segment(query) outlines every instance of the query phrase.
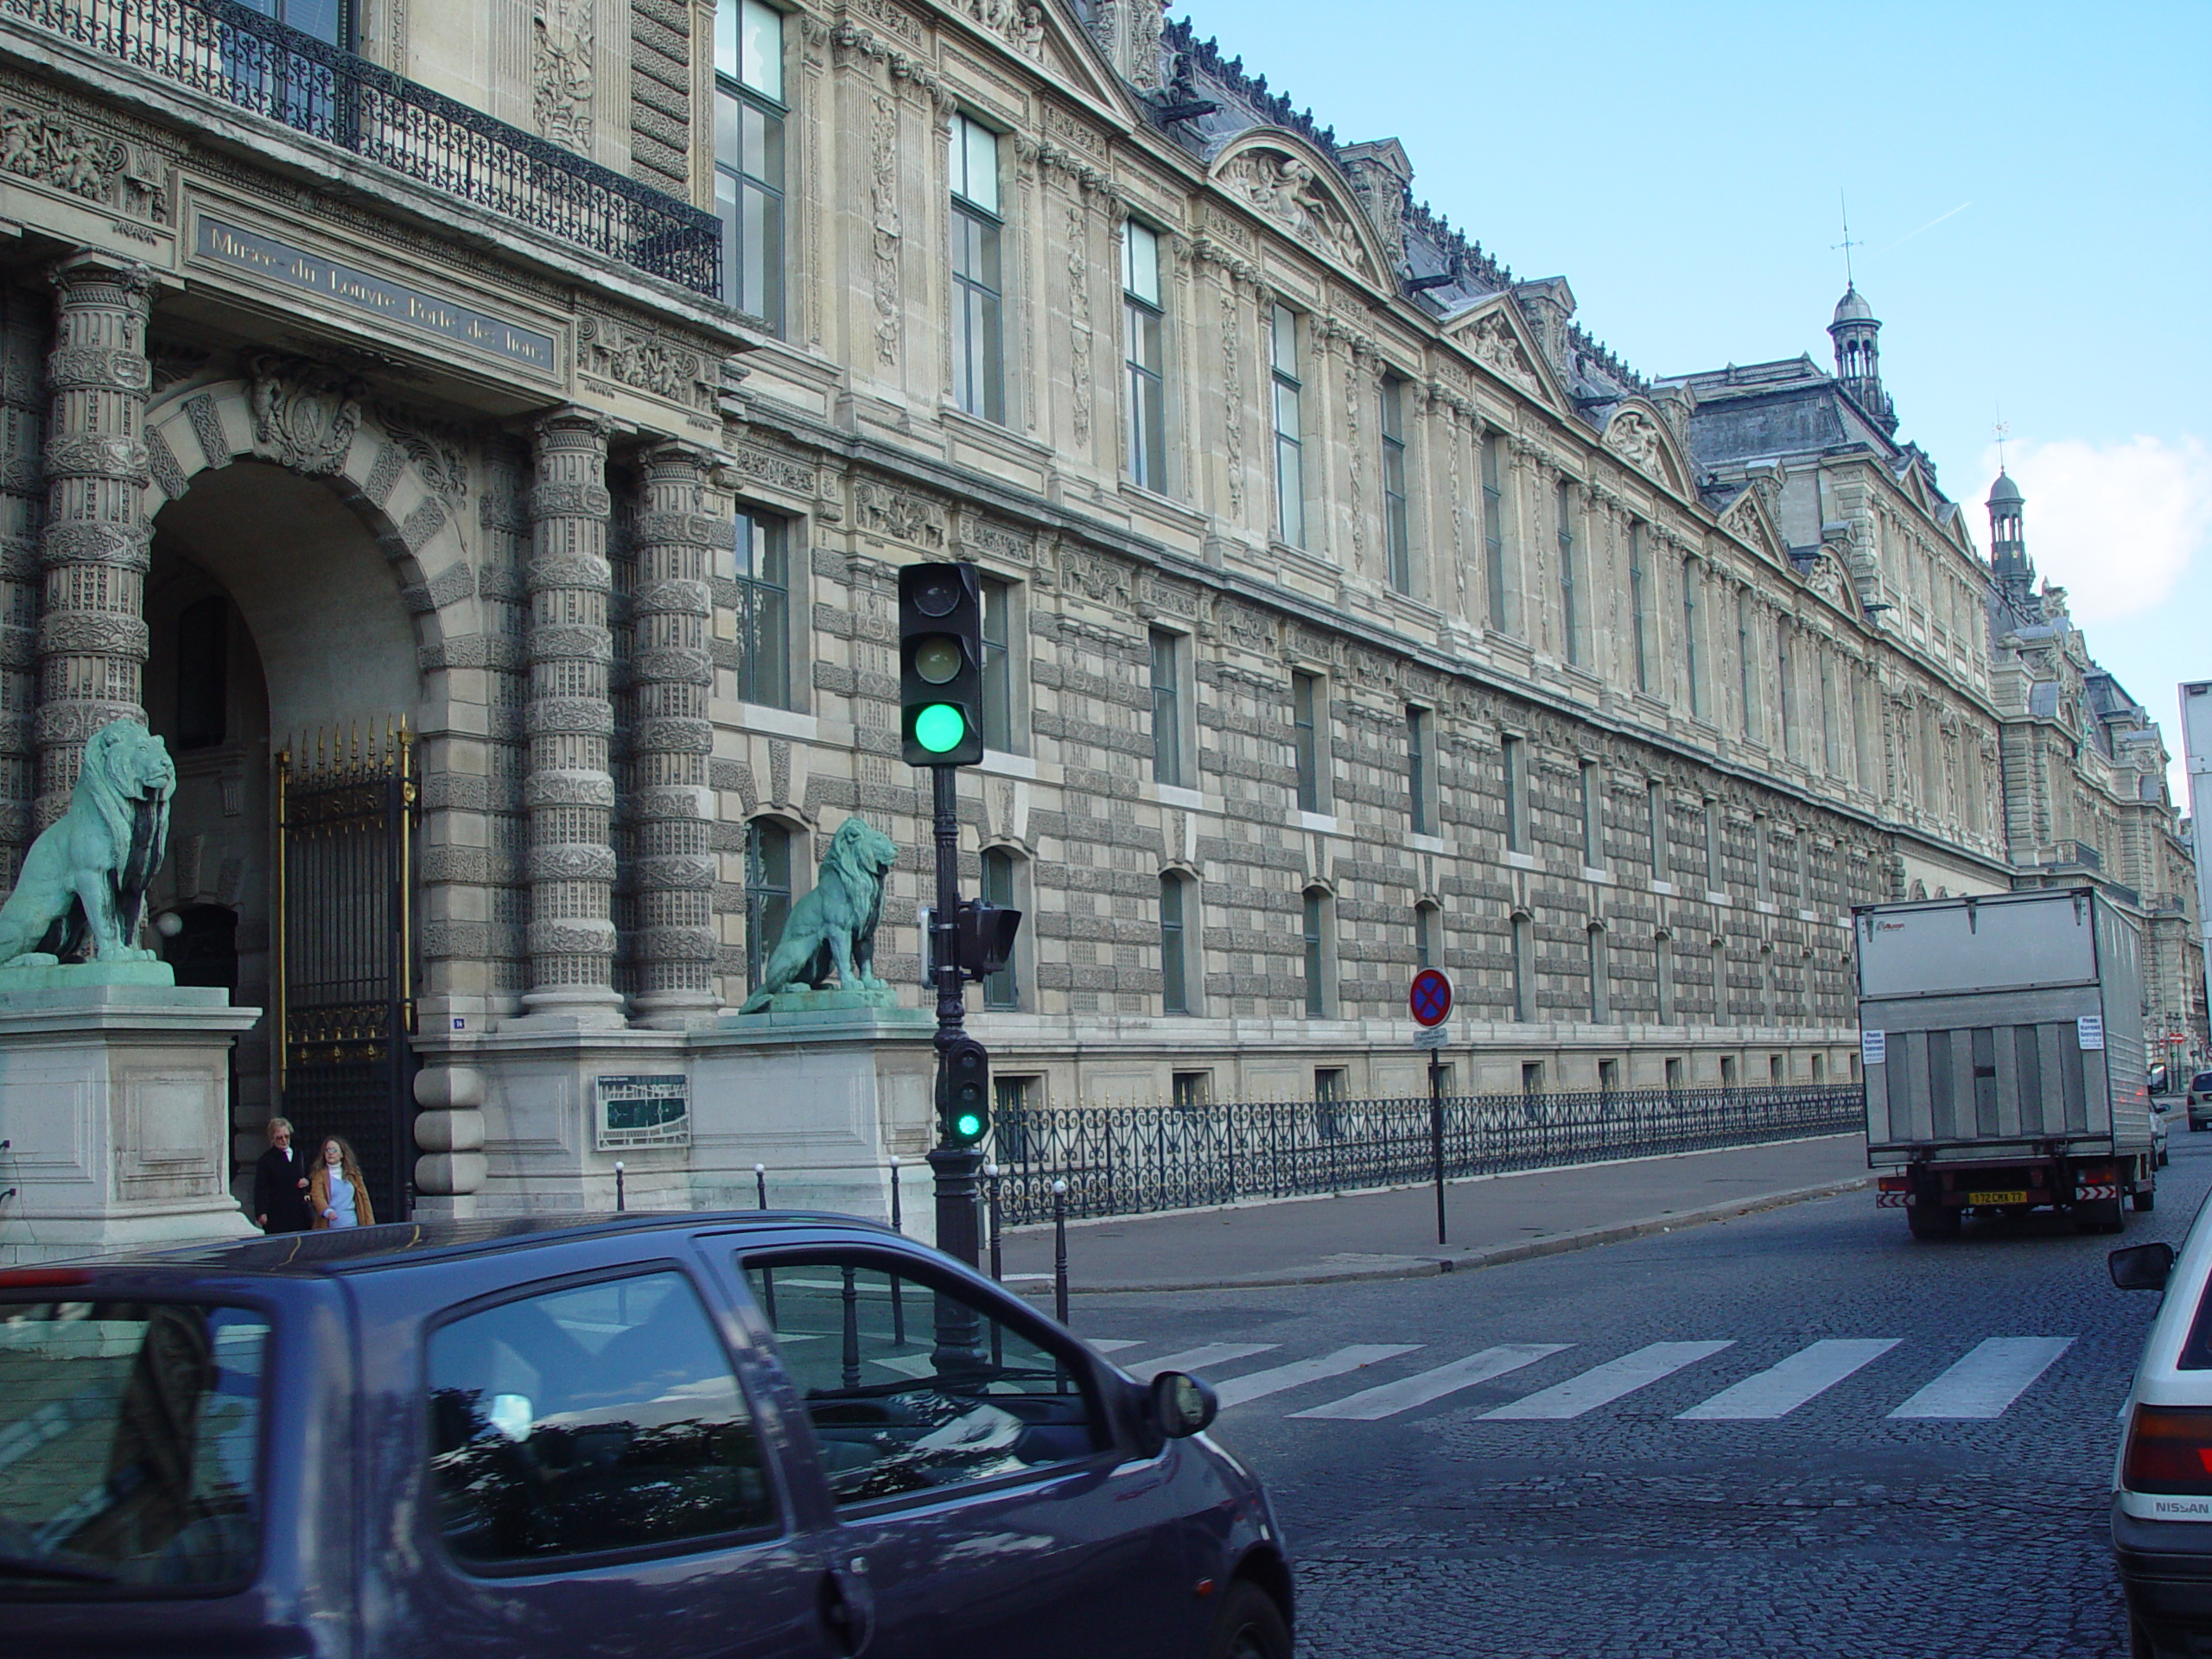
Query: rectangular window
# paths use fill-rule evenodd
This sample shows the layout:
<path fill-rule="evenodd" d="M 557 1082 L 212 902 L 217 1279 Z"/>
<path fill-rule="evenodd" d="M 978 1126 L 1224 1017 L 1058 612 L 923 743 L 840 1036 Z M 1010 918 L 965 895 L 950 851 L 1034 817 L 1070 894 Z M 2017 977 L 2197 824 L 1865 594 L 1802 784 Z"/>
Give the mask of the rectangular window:
<path fill-rule="evenodd" d="M 780 940 L 792 903 L 791 831 L 772 821 L 755 819 L 746 825 L 747 968 L 748 989 L 759 989 L 770 955 Z"/>
<path fill-rule="evenodd" d="M 1793 682 L 1794 670 L 1789 642 L 1789 626 L 1777 616 L 1776 632 L 1778 696 L 1777 710 L 1783 751 L 1786 758 L 1797 759 L 1798 747 L 1794 728 L 1796 712 Z"/>
<path fill-rule="evenodd" d="M 984 902 L 1004 908 L 1017 908 L 1015 856 L 1001 849 L 986 849 L 981 857 L 981 896 Z M 1014 1010 L 1020 1007 L 1020 993 L 1015 963 L 1010 958 L 1005 965 L 983 980 L 983 1000 L 986 1009 Z"/>
<path fill-rule="evenodd" d="M 1636 690 L 1642 694 L 1651 690 L 1651 667 L 1653 659 L 1644 530 L 1641 522 L 1630 520 L 1628 531 L 1628 543 L 1632 653 Z"/>
<path fill-rule="evenodd" d="M 1414 939 L 1417 967 L 1425 969 L 1441 965 L 1440 911 L 1434 904 L 1424 903 L 1416 906 L 1414 915 Z"/>
<path fill-rule="evenodd" d="M 1662 934 L 1655 939 L 1656 980 L 1657 1020 L 1661 1025 L 1674 1024 L 1675 1016 L 1675 1000 L 1673 942 L 1670 937 Z M 1680 1062 L 1669 1062 L 1670 1066 L 1678 1065 Z M 1670 1075 L 1669 1084 L 1673 1086 L 1674 1079 Z"/>
<path fill-rule="evenodd" d="M 1738 672 L 1742 736 L 1748 741 L 1752 740 L 1759 724 L 1757 690 L 1757 672 L 1754 658 L 1754 626 L 1751 603 L 1748 589 L 1738 588 L 1736 593 L 1737 663 Z"/>
<path fill-rule="evenodd" d="M 1392 588 L 1401 594 L 1411 594 L 1410 531 L 1403 408 L 1405 382 L 1396 377 L 1384 376 L 1381 386 L 1380 426 L 1385 548 L 1388 560 L 1388 578 Z"/>
<path fill-rule="evenodd" d="M 1124 325 L 1128 405 L 1125 461 L 1134 482 L 1154 491 L 1166 490 L 1166 472 L 1163 320 L 1157 233 L 1135 220 L 1126 222 L 1124 242 Z"/>
<path fill-rule="evenodd" d="M 1599 1086 L 1601 1093 L 1611 1094 L 1618 1091 L 1619 1088 L 1620 1062 L 1614 1058 L 1602 1058 L 1598 1062 Z"/>
<path fill-rule="evenodd" d="M 1738 1083 L 1738 1063 L 1734 1056 L 1723 1056 L 1721 1059 L 1721 1082 L 1723 1087 L 1736 1087 Z"/>
<path fill-rule="evenodd" d="M 1822 650 L 1819 660 L 1820 700 L 1823 772 L 1829 777 L 1840 776 L 1840 757 L 1837 731 L 1836 690 L 1834 658 L 1827 651 Z"/>
<path fill-rule="evenodd" d="M 1602 772 L 1597 761 L 1584 761 L 1580 769 L 1583 864 L 1586 868 L 1603 870 L 1605 855 L 1603 813 L 1605 788 Z"/>
<path fill-rule="evenodd" d="M 1427 710 L 1409 706 L 1406 711 L 1406 731 L 1410 823 L 1413 833 L 1427 836 L 1435 834 L 1435 817 L 1430 783 L 1429 718 Z"/>
<path fill-rule="evenodd" d="M 1272 311 L 1270 335 L 1271 375 L 1277 488 L 1277 529 L 1282 542 L 1301 549 L 1306 543 L 1303 509 L 1301 392 L 1297 348 L 1296 314 L 1279 304 Z"/>
<path fill-rule="evenodd" d="M 1308 891 L 1304 896 L 1302 938 L 1306 995 L 1306 1014 L 1310 1017 L 1324 1017 L 1326 1008 L 1325 894 L 1318 889 Z"/>
<path fill-rule="evenodd" d="M 1562 481 L 1556 486 L 1555 505 L 1564 658 L 1571 664 L 1580 664 L 1584 659 L 1576 578 L 1576 540 L 1573 529 L 1571 482 Z"/>
<path fill-rule="evenodd" d="M 1604 1024 L 1610 1022 L 1610 993 L 1605 930 L 1601 927 L 1590 927 L 1586 931 L 1590 998 L 1590 1014 L 1592 1023 Z"/>
<path fill-rule="evenodd" d="M 1172 1101 L 1178 1109 L 1194 1109 L 1209 1103 L 1211 1073 L 1206 1071 L 1177 1071 L 1171 1074 Z"/>
<path fill-rule="evenodd" d="M 1176 875 L 1163 874 L 1160 882 L 1160 918 L 1163 1000 L 1163 1013 L 1173 1014 L 1191 1013 L 1187 988 L 1184 881 Z"/>
<path fill-rule="evenodd" d="M 1483 525 L 1490 626 L 1502 632 L 1510 631 L 1506 563 L 1506 524 L 1501 477 L 1502 435 L 1493 432 L 1484 434 L 1481 442 L 1481 472 L 1484 518 Z"/>
<path fill-rule="evenodd" d="M 1317 1103 L 1332 1103 L 1342 1102 L 1347 1098 L 1344 1069 L 1339 1067 L 1315 1068 L 1314 1073 L 1313 1096 Z"/>
<path fill-rule="evenodd" d="M 1529 841 L 1525 739 L 1508 735 L 1503 741 L 1502 750 L 1505 846 L 1508 852 L 1526 853 Z"/>
<path fill-rule="evenodd" d="M 1722 858 L 1722 827 L 1721 809 L 1717 800 L 1708 799 L 1705 804 L 1705 858 L 1707 890 L 1713 892 L 1724 892 Z"/>
<path fill-rule="evenodd" d="M 1772 896 L 1771 864 L 1769 825 L 1764 817 L 1755 817 L 1751 829 L 1755 862 L 1755 896 L 1761 901 L 1770 900 Z"/>
<path fill-rule="evenodd" d="M 1668 796 L 1666 786 L 1656 779 L 1648 785 L 1649 829 L 1652 878 L 1656 882 L 1668 880 L 1669 872 L 1668 815 Z"/>
<path fill-rule="evenodd" d="M 1175 633 L 1154 630 L 1150 636 L 1154 774 L 1156 783 L 1183 787 L 1186 783 L 1182 757 L 1180 696 L 1182 638 Z"/>
<path fill-rule="evenodd" d="M 1524 1095 L 1538 1095 L 1543 1092 L 1544 1084 L 1543 1066 L 1541 1062 L 1524 1062 L 1522 1066 L 1522 1084 Z"/>
<path fill-rule="evenodd" d="M 1292 677 L 1294 743 L 1298 807 L 1302 810 L 1318 813 L 1325 810 L 1321 768 L 1324 753 L 1319 724 L 1325 708 L 1317 677 L 1294 671 Z"/>
<path fill-rule="evenodd" d="M 1680 1091 L 1685 1086 L 1685 1070 L 1683 1059 L 1669 1056 L 1664 1062 L 1664 1076 L 1666 1087 L 1670 1092 Z"/>
<path fill-rule="evenodd" d="M 992 422 L 1003 421 L 1002 299 L 997 135 L 963 115 L 956 115 L 951 128 L 953 396 L 959 409 Z"/>
<path fill-rule="evenodd" d="M 1521 913 L 1511 918 L 1513 1019 L 1519 1023 L 1530 1023 L 1535 1019 L 1535 968 L 1533 925 L 1530 917 Z"/>
<path fill-rule="evenodd" d="M 1694 563 L 1686 559 L 1682 562 L 1683 643 L 1688 701 L 1693 718 L 1707 718 L 1707 697 L 1702 655 L 1700 575 Z"/>
<path fill-rule="evenodd" d="M 1013 594 L 1011 583 L 984 576 L 982 580 L 982 705 L 981 711 L 982 734 L 985 748 L 1015 753 L 1013 679 L 1011 652 Z"/>
<path fill-rule="evenodd" d="M 791 707 L 790 663 L 790 602 L 786 526 L 783 521 L 741 509 L 734 514 L 737 640 L 736 693 L 740 701 L 781 709 Z"/>
<path fill-rule="evenodd" d="M 783 332 L 785 160 L 784 39 L 782 15 L 758 0 L 721 0 L 716 8 L 715 50 L 716 82 L 715 154 L 716 211 L 721 227 L 725 297 L 736 308 L 763 319 L 773 334 Z"/>

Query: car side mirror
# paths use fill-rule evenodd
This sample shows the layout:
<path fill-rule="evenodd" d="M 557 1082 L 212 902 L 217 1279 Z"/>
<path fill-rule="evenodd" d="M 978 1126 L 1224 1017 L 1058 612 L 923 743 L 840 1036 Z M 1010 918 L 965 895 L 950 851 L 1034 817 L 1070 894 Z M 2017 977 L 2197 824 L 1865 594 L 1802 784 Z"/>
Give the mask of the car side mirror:
<path fill-rule="evenodd" d="M 1200 1379 L 1181 1372 L 1165 1371 L 1154 1377 L 1149 1389 L 1150 1415 L 1154 1427 L 1169 1440 L 1188 1438 L 1204 1431 L 1213 1422 L 1219 1408 L 1215 1391 Z"/>
<path fill-rule="evenodd" d="M 2110 1251 L 2107 1260 L 2109 1274 L 2115 1287 L 2125 1290 L 2143 1289 L 2163 1290 L 2168 1281 L 2177 1255 L 2172 1247 L 2162 1241 Z"/>

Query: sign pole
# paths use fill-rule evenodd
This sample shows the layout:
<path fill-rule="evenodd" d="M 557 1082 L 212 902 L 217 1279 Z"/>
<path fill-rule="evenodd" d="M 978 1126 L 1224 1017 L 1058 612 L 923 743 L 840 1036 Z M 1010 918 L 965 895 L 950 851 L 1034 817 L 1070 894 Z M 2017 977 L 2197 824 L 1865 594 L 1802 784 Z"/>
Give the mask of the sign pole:
<path fill-rule="evenodd" d="M 1435 1196 L 1438 1244 L 1442 1247 L 1447 1243 L 1443 1105 L 1441 1087 L 1442 1070 L 1439 1051 L 1431 1049 L 1428 1065 L 1432 1147 Z"/>
<path fill-rule="evenodd" d="M 1441 1052 L 1446 1035 L 1445 1026 L 1454 999 L 1449 977 L 1440 969 L 1427 966 L 1415 974 L 1408 991 L 1408 1009 L 1420 1029 L 1415 1046 L 1427 1050 L 1430 1103 L 1430 1135 L 1439 1246 L 1447 1244 L 1445 1142 Z"/>

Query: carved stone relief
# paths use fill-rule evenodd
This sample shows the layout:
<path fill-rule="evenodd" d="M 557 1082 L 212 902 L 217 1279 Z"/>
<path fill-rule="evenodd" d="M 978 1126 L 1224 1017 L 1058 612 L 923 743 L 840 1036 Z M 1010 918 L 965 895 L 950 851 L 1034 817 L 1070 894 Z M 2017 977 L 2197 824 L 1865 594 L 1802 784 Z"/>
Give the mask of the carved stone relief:
<path fill-rule="evenodd" d="M 552 141 L 588 155 L 593 141 L 593 105 L 596 83 L 593 62 L 596 42 L 592 0 L 535 0 L 533 36 L 533 109 L 539 133 Z"/>
<path fill-rule="evenodd" d="M 327 475 L 341 469 L 359 426 L 365 386 L 340 372 L 313 363 L 258 353 L 245 359 L 249 376 L 248 401 L 253 416 L 256 442 L 287 468 L 306 475 Z"/>
<path fill-rule="evenodd" d="M 719 366 L 702 350 L 645 328 L 610 318 L 588 315 L 578 321 L 577 340 L 582 372 L 691 408 L 707 410 L 714 409 Z"/>
<path fill-rule="evenodd" d="M 876 313 L 875 333 L 878 359 L 885 365 L 896 365 L 900 344 L 901 309 L 899 259 L 901 230 L 898 195 L 897 143 L 899 112 L 896 102 L 886 93 L 874 94 L 871 128 L 872 156 L 871 205 L 874 230 L 874 298 Z"/>
<path fill-rule="evenodd" d="M 52 112 L 10 104 L 0 107 L 0 170 L 156 223 L 166 222 L 168 212 L 166 163 L 149 152 Z"/>
<path fill-rule="evenodd" d="M 1224 394 L 1224 444 L 1230 519 L 1240 519 L 1243 508 L 1244 484 L 1243 442 L 1244 392 L 1241 357 L 1244 317 L 1237 281 L 1233 273 L 1224 268 L 1219 291 L 1221 311 L 1220 344 Z"/>
<path fill-rule="evenodd" d="M 1541 381 L 1511 327 L 1501 312 L 1493 312 L 1454 337 L 1459 343 L 1479 361 L 1505 378 L 1533 393 L 1541 394 Z"/>
<path fill-rule="evenodd" d="M 1044 57 L 1045 25 L 1039 6 L 1018 0 L 944 0 L 950 9 L 995 35 L 1014 49 L 1040 62 Z"/>
<path fill-rule="evenodd" d="M 1071 352 L 1073 392 L 1072 420 L 1077 442 L 1086 445 L 1090 442 L 1094 392 L 1092 359 L 1093 329 L 1090 289 L 1089 215 L 1078 203 L 1070 203 L 1065 207 L 1067 258 L 1070 289 Z"/>
<path fill-rule="evenodd" d="M 1303 241 L 1371 277 L 1376 275 L 1347 213 L 1330 194 L 1307 162 L 1281 150 L 1255 147 L 1235 156 L 1221 169 L 1220 179 L 1258 211 Z"/>
<path fill-rule="evenodd" d="M 1605 433 L 1604 442 L 1633 466 L 1656 477 L 1662 477 L 1662 440 L 1658 426 L 1639 410 L 1628 407 L 1618 412 Z"/>
<path fill-rule="evenodd" d="M 946 515 L 943 505 L 925 498 L 863 479 L 854 484 L 855 509 L 858 525 L 864 533 L 899 541 L 931 550 L 943 550 L 946 540 Z"/>

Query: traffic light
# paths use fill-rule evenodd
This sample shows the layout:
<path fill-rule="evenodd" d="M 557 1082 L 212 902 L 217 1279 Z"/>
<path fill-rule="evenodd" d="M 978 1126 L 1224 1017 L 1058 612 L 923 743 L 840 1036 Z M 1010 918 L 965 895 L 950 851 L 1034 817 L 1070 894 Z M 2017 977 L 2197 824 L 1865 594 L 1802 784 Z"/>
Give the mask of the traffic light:
<path fill-rule="evenodd" d="M 963 1035 L 944 1050 L 939 1081 L 940 1141 L 944 1146 L 964 1149 L 977 1146 L 988 1134 L 990 1123 L 990 1081 L 988 1053 L 981 1042 Z"/>
<path fill-rule="evenodd" d="M 982 760 L 982 650 L 981 583 L 974 567 L 960 563 L 931 563 L 906 567 L 899 571 L 900 672 L 903 753 L 907 764 L 918 766 L 968 766 Z"/>
<path fill-rule="evenodd" d="M 997 906 L 980 899 L 963 900 L 956 913 L 956 958 L 965 979 L 980 983 L 1004 967 L 1011 958 L 1022 912 Z"/>

